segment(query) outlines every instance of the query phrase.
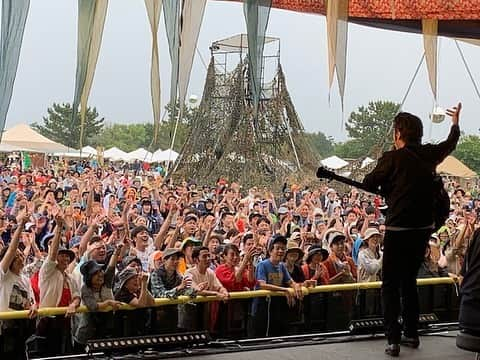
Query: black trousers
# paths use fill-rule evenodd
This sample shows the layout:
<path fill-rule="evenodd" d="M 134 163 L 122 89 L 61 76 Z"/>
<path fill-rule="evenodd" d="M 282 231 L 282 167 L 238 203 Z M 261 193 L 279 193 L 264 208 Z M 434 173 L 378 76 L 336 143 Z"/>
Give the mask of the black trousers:
<path fill-rule="evenodd" d="M 282 296 L 277 297 L 265 298 L 257 298 L 254 300 L 258 301 L 256 311 L 251 318 L 251 323 L 252 335 L 255 337 L 280 336 L 288 334 L 288 313 L 293 310 L 289 308 L 286 298 Z"/>
<path fill-rule="evenodd" d="M 413 337 L 417 336 L 419 313 L 418 295 L 416 283 L 417 274 L 424 257 L 429 238 L 431 234 L 431 230 L 387 231 L 384 239 L 382 296 L 384 316 L 384 322 L 386 334 L 389 344 L 400 342 L 402 326 L 399 321 L 399 316 L 402 315 L 403 323 L 404 336 Z"/>

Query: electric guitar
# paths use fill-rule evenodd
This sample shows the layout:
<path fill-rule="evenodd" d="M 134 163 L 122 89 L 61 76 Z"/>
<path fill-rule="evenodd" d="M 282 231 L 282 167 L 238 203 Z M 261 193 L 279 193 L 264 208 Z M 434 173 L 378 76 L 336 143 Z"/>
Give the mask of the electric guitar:
<path fill-rule="evenodd" d="M 343 176 L 337 174 L 332 171 L 328 170 L 322 166 L 318 168 L 316 174 L 317 178 L 322 179 L 330 180 L 335 180 L 339 182 L 343 183 L 347 185 L 353 186 L 362 190 L 372 193 L 372 192 L 371 190 L 367 189 L 363 183 L 353 180 Z M 374 194 L 380 195 L 380 193 L 378 192 L 373 192 Z"/>
<path fill-rule="evenodd" d="M 449 215 L 450 207 L 450 200 L 448 194 L 445 189 L 441 177 L 435 174 L 432 182 L 432 186 L 434 194 L 433 201 L 433 209 L 434 231 L 436 231 L 444 225 Z M 371 190 L 365 188 L 364 184 L 354 180 L 338 175 L 333 172 L 322 167 L 318 167 L 316 174 L 317 178 L 331 180 L 335 180 L 345 184 L 353 186 L 365 191 L 372 193 Z M 379 191 L 373 193 L 382 196 Z"/>

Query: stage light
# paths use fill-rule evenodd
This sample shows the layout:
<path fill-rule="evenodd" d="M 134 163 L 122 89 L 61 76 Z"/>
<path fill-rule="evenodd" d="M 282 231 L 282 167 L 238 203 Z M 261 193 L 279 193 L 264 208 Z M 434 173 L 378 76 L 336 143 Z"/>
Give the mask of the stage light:
<path fill-rule="evenodd" d="M 366 319 L 352 320 L 348 326 L 348 330 L 353 334 L 373 334 L 383 332 L 384 328 L 383 318 L 373 318 L 371 319 Z M 419 318 L 419 328 L 425 328 L 429 325 L 435 323 L 439 321 L 438 317 L 434 314 L 422 314 Z"/>
<path fill-rule="evenodd" d="M 383 320 L 380 318 L 375 318 L 371 319 L 353 320 L 349 323 L 348 328 L 351 334 L 374 334 L 383 331 Z"/>
<path fill-rule="evenodd" d="M 129 352 L 133 348 L 137 349 L 144 348 L 159 348 L 164 347 L 173 348 L 177 346 L 182 347 L 189 347 L 202 345 L 208 343 L 210 340 L 210 335 L 205 331 L 203 332 L 193 332 L 174 334 L 157 335 L 149 336 L 108 339 L 92 340 L 87 342 L 86 348 L 86 352 L 90 354 L 94 351 L 100 352 L 98 351 L 108 352 L 114 350 L 128 349 Z"/>

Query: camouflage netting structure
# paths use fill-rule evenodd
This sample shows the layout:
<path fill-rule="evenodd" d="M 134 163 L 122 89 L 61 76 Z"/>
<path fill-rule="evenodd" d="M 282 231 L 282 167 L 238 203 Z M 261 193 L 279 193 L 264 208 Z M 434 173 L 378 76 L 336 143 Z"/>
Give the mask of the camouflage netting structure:
<path fill-rule="evenodd" d="M 313 181 L 319 159 L 309 143 L 286 86 L 285 76 L 279 64 L 272 82 L 264 85 L 258 112 L 255 116 L 248 89 L 248 68 L 246 61 L 242 62 L 231 72 L 216 70 L 213 56 L 208 69 L 201 102 L 189 134 L 178 159 L 173 175 L 177 179 L 194 179 L 200 183 L 215 183 L 219 177 L 238 182 L 245 186 L 279 186 L 286 181 L 290 183 L 295 182 L 303 184 Z"/>

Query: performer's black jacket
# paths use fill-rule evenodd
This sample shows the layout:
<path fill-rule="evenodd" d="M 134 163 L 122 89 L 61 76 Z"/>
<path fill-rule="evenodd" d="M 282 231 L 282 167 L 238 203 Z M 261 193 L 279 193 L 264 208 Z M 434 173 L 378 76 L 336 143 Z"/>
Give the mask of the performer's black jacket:
<path fill-rule="evenodd" d="M 378 162 L 374 170 L 364 178 L 363 183 L 367 189 L 373 192 L 379 192 L 385 197 L 388 207 L 386 219 L 386 226 L 412 229 L 426 227 L 433 224 L 433 204 L 432 175 L 437 165 L 443 161 L 455 148 L 460 135 L 459 125 L 452 125 L 448 138 L 443 142 L 436 144 L 408 144 L 403 148 L 396 150 L 385 152 Z"/>

